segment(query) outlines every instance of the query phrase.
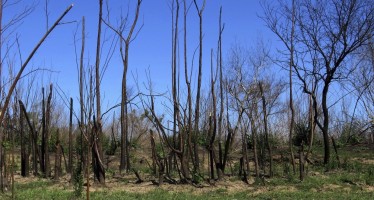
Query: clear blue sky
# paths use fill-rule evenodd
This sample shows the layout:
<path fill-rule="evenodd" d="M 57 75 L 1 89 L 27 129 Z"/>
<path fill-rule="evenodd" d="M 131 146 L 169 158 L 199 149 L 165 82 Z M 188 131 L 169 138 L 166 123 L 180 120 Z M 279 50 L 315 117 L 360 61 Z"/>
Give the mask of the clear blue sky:
<path fill-rule="evenodd" d="M 149 67 L 152 80 L 156 92 L 165 92 L 170 89 L 171 59 L 171 13 L 169 8 L 170 0 L 143 0 L 138 25 L 145 24 L 135 41 L 131 44 L 128 76 L 129 80 L 129 85 L 135 87 L 131 72 L 138 73 L 140 83 L 146 81 L 145 70 Z M 207 0 L 203 16 L 204 48 L 204 64 L 203 79 L 210 77 L 210 49 L 217 47 L 219 7 L 223 6 L 223 13 L 222 20 L 225 24 L 225 29 L 223 35 L 223 51 L 225 59 L 231 46 L 236 42 L 248 46 L 254 45 L 259 38 L 269 42 L 274 46 L 277 38 L 265 27 L 264 22 L 257 17 L 263 13 L 259 0 Z M 30 64 L 35 67 L 48 68 L 59 72 L 52 74 L 52 80 L 58 83 L 67 94 L 75 99 L 78 99 L 78 78 L 75 61 L 73 35 L 76 30 L 78 22 L 58 26 L 39 50 Z M 98 0 L 92 0 L 49 0 L 49 22 L 50 26 L 56 19 L 72 2 L 74 6 L 63 21 L 66 22 L 75 21 L 79 22 L 84 15 L 86 19 L 86 44 L 85 63 L 95 64 L 95 58 L 98 12 Z M 19 36 L 23 60 L 27 56 L 33 47 L 40 39 L 46 29 L 46 21 L 44 7 L 44 0 L 39 0 L 34 10 L 17 29 Z M 117 49 L 103 78 L 102 87 L 104 108 L 118 103 L 120 99 L 120 90 L 122 74 L 122 67 Z M 193 4 L 188 15 L 188 42 L 190 49 L 188 53 L 190 64 L 192 59 L 193 49 L 197 47 L 199 30 L 198 17 Z M 109 0 L 110 17 L 113 24 L 119 19 L 121 10 L 125 14 L 130 11 L 129 16 L 131 21 L 134 15 L 134 7 L 136 0 L 127 1 L 119 0 Z M 5 19 L 22 9 L 23 5 L 16 6 L 7 8 L 4 12 Z M 103 24 L 103 31 L 107 32 L 108 40 L 113 33 Z M 198 57 L 196 55 L 194 68 L 197 72 Z M 182 32 L 183 22 L 181 18 L 179 27 Z M 104 8 L 104 17 L 108 14 Z M 80 27 L 77 34 L 80 39 Z M 198 0 L 201 6 L 202 0 Z M 208 85 L 203 83 L 204 88 Z M 181 6 L 181 17 L 183 11 Z M 33 1 L 23 1 L 28 3 Z M 183 36 L 181 32 L 180 39 Z"/>

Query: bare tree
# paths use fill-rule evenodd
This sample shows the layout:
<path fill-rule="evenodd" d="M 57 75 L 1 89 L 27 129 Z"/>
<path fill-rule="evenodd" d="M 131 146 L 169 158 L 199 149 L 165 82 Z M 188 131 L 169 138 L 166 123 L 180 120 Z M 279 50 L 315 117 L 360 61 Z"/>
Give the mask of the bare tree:
<path fill-rule="evenodd" d="M 267 100 L 264 94 L 263 83 L 261 82 L 258 83 L 261 96 L 263 112 L 264 133 L 265 134 L 266 146 L 269 156 L 269 164 L 270 162 L 269 171 L 270 177 L 274 176 L 273 175 L 273 165 L 272 150 L 271 145 L 269 139 L 268 121 L 267 104 Z"/>
<path fill-rule="evenodd" d="M 289 51 L 290 51 L 289 71 L 289 94 L 290 101 L 289 103 L 291 114 L 290 126 L 289 131 L 289 145 L 291 161 L 293 168 L 293 172 L 296 173 L 295 161 L 293 147 L 293 142 L 292 144 L 293 139 L 294 123 L 295 125 L 294 114 L 295 116 L 293 101 L 293 93 L 292 74 L 292 69 L 294 62 L 294 44 L 295 24 L 295 14 L 296 16 L 295 9 L 295 0 L 292 0 L 292 14 L 291 21 L 292 25 L 291 26 L 290 47 Z"/>
<path fill-rule="evenodd" d="M 73 98 L 70 98 L 70 103 L 69 120 L 69 130 L 68 147 L 69 151 L 68 158 L 68 166 L 67 171 L 72 174 L 73 170 L 73 134 L 72 136 L 73 128 Z"/>
<path fill-rule="evenodd" d="M 96 56 L 95 73 L 95 77 L 96 111 L 96 117 L 97 121 L 94 122 L 95 126 L 93 138 L 92 151 L 94 173 L 97 179 L 101 184 L 105 184 L 105 170 L 102 161 L 103 156 L 101 140 L 102 136 L 102 129 L 101 110 L 101 106 L 100 77 L 100 60 L 101 34 L 102 16 L 102 12 L 103 0 L 99 0 L 99 7 L 98 28 L 97 37 Z"/>
<path fill-rule="evenodd" d="M 198 144 L 197 140 L 198 140 L 199 129 L 200 103 L 200 99 L 202 71 L 203 48 L 203 12 L 205 8 L 206 1 L 204 0 L 202 5 L 200 9 L 196 1 L 197 0 L 194 0 L 194 2 L 199 18 L 199 28 L 200 26 L 199 33 L 199 63 L 197 91 L 196 97 L 195 118 L 195 124 L 194 129 L 195 135 L 194 140 L 195 138 L 194 147 L 194 158 L 195 156 L 194 163 L 194 169 L 195 171 L 199 171 L 199 165 Z"/>
<path fill-rule="evenodd" d="M 127 27 L 127 17 L 123 19 L 122 15 L 120 24 L 118 28 L 113 27 L 108 21 L 104 21 L 105 24 L 117 34 L 120 40 L 120 51 L 122 63 L 124 69 L 122 79 L 121 104 L 120 102 L 121 110 L 120 119 L 121 125 L 121 150 L 120 171 L 125 170 L 128 172 L 131 168 L 130 158 L 130 154 L 128 130 L 129 123 L 128 122 L 128 95 L 127 80 L 127 76 L 129 61 L 129 51 L 131 42 L 136 38 L 142 26 L 141 26 L 137 32 L 134 32 L 136 27 L 139 16 L 142 0 L 138 0 L 137 2 L 135 14 L 133 21 L 127 35 L 123 35 Z M 123 49 L 123 44 L 124 46 L 124 52 Z"/>
<path fill-rule="evenodd" d="M 62 170 L 61 165 L 61 154 L 63 153 L 62 151 L 62 147 L 60 143 L 60 134 L 58 129 L 57 132 L 55 147 L 55 160 L 54 175 L 54 179 L 55 181 L 59 180 L 59 179 L 61 175 Z"/>
<path fill-rule="evenodd" d="M 187 19 L 188 11 L 187 7 L 186 0 L 183 1 L 184 5 L 184 13 L 183 17 L 184 21 L 184 61 L 185 79 L 187 90 L 187 105 L 188 109 L 187 124 L 187 129 L 184 133 L 189 134 L 185 138 L 186 140 L 188 136 L 187 144 L 187 148 L 185 158 L 183 161 L 182 166 L 189 164 L 188 160 L 190 155 L 193 155 L 192 150 L 192 140 L 193 130 L 192 125 L 193 127 L 192 120 L 192 100 L 191 83 L 190 78 L 188 75 L 187 53 Z M 187 173 L 186 176 L 189 177 L 188 172 L 189 171 L 185 169 L 183 170 L 184 172 L 182 173 Z"/>
<path fill-rule="evenodd" d="M 4 117 L 8 109 L 12 96 L 17 84 L 22 76 L 23 72 L 31 59 L 35 53 L 47 37 L 54 29 L 68 12 L 69 12 L 73 5 L 70 5 L 62 14 L 56 21 L 50 29 L 46 32 L 42 38 L 34 48 L 30 54 L 22 65 L 14 78 L 11 83 L 7 93 L 4 92 L 2 85 L 0 85 L 1 95 L 6 95 L 1 99 L 5 99 L 2 105 L 0 112 L 0 124 L 4 123 Z M 3 10 L 4 6 L 7 1 L 0 1 L 0 36 L 3 36 L 3 33 L 10 27 L 16 23 L 20 21 L 31 12 L 26 10 L 19 15 L 15 15 L 15 17 L 10 20 L 5 26 L 2 22 L 2 18 Z M 4 161 L 4 157 L 0 157 L 0 186 L 2 191 L 4 188 L 2 172 L 2 168 Z M 2 63 L 3 59 L 1 56 L 1 50 L 0 51 L 0 79 L 2 76 Z M 3 131 L 0 131 L 0 143 L 3 143 L 4 134 Z M 3 155 L 3 149 L 1 144 L 0 147 L 0 155 Z M 1 49 L 3 45 L 1 40 L 0 45 Z"/>
<path fill-rule="evenodd" d="M 351 67 L 348 58 L 361 47 L 368 44 L 368 36 L 372 33 L 373 27 L 373 6 L 371 2 L 366 0 L 330 1 L 319 1 L 303 0 L 296 3 L 295 39 L 295 52 L 297 60 L 293 63 L 293 69 L 299 80 L 302 83 L 304 92 L 312 96 L 315 113 L 315 121 L 322 132 L 324 143 L 324 163 L 328 165 L 330 158 L 329 125 L 330 125 L 329 114 L 328 96 L 331 83 L 344 79 L 356 69 Z M 265 15 L 264 19 L 268 26 L 281 40 L 289 50 L 290 34 L 286 33 L 289 27 L 282 20 L 291 20 L 292 9 L 283 3 L 280 8 L 269 7 L 265 8 Z M 321 85 L 322 90 L 318 91 L 320 96 L 313 93 L 309 86 L 309 79 Z M 318 105 L 322 106 L 322 113 L 317 112 Z M 321 98 L 319 105 L 319 97 Z"/>
<path fill-rule="evenodd" d="M 20 130 L 21 148 L 21 175 L 25 177 L 27 177 L 29 173 L 29 155 L 27 151 L 27 145 L 28 137 L 24 134 L 26 134 L 24 123 L 24 113 L 20 110 L 19 114 L 20 118 L 19 122 L 20 126 Z"/>

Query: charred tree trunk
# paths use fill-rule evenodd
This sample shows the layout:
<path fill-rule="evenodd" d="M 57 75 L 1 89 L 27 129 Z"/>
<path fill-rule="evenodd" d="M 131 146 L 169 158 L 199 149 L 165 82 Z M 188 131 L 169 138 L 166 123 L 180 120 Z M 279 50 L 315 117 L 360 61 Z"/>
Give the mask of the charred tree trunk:
<path fill-rule="evenodd" d="M 26 177 L 29 175 L 29 160 L 28 156 L 27 147 L 30 144 L 26 145 L 26 144 L 28 140 L 25 134 L 24 119 L 24 115 L 20 107 L 20 114 L 19 112 L 20 117 L 19 121 L 20 127 L 20 131 L 21 149 L 21 176 Z M 21 108 L 21 105 L 20 106 Z"/>
<path fill-rule="evenodd" d="M 69 124 L 69 145 L 68 143 L 69 148 L 68 161 L 68 166 L 67 171 L 70 173 L 74 172 L 73 171 L 73 138 L 72 133 L 73 129 L 72 125 L 73 109 L 73 98 L 70 98 L 70 107 Z"/>
<path fill-rule="evenodd" d="M 45 119 L 45 143 L 46 141 L 45 146 L 45 175 L 46 177 L 50 176 L 50 166 L 49 149 L 48 147 L 50 135 L 51 119 L 51 114 L 52 104 L 51 106 L 52 94 L 53 86 L 54 85 L 50 84 L 50 89 L 47 101 Z"/>
<path fill-rule="evenodd" d="M 210 179 L 213 180 L 215 179 L 214 172 L 214 161 L 213 154 L 213 150 L 209 150 L 209 159 L 210 163 L 209 161 L 210 167 Z"/>
<path fill-rule="evenodd" d="M 323 125 L 321 126 L 320 127 L 322 131 L 324 144 L 324 164 L 327 165 L 330 161 L 330 144 L 328 130 L 329 132 L 329 112 L 327 104 L 327 97 L 329 86 L 330 81 L 327 79 L 323 88 L 322 95 L 322 102 L 323 120 Z"/>
<path fill-rule="evenodd" d="M 102 162 L 103 155 L 101 142 L 102 138 L 102 131 L 101 108 L 101 103 L 100 80 L 100 61 L 101 39 L 101 34 L 102 16 L 102 12 L 103 0 L 99 0 L 99 11 L 98 24 L 97 41 L 96 52 L 95 75 L 95 79 L 96 101 L 96 111 L 97 121 L 94 121 L 95 126 L 94 130 L 94 134 L 95 138 L 93 140 L 92 147 L 93 159 L 92 163 L 94 164 L 93 169 L 94 167 L 94 173 L 97 179 L 101 184 L 105 184 L 105 173 L 104 166 Z"/>
<path fill-rule="evenodd" d="M 194 3 L 199 16 L 199 66 L 197 92 L 196 97 L 195 118 L 195 124 L 194 131 L 195 135 L 194 137 L 195 141 L 194 144 L 194 171 L 199 172 L 199 164 L 200 166 L 198 147 L 199 127 L 200 106 L 200 95 L 201 87 L 202 71 L 203 41 L 203 28 L 202 30 L 203 24 L 203 13 L 205 6 L 206 1 L 204 0 L 203 4 L 201 8 L 198 7 L 196 0 L 194 0 Z"/>
<path fill-rule="evenodd" d="M 60 136 L 59 131 L 57 131 L 57 135 L 55 147 L 55 160 L 54 175 L 54 179 L 55 181 L 59 180 L 61 173 L 62 169 L 61 168 L 61 157 L 62 149 L 60 143 Z"/>
<path fill-rule="evenodd" d="M 97 124 L 95 122 L 95 117 L 94 116 L 94 125 L 92 135 L 92 142 L 91 146 L 92 156 L 92 166 L 95 177 L 96 180 L 101 184 L 105 184 L 105 171 L 104 164 L 101 158 L 103 157 L 100 154 L 100 146 L 99 144 L 100 140 L 98 139 L 100 136 L 99 128 Z"/>
<path fill-rule="evenodd" d="M 38 164 L 37 166 L 39 155 L 39 149 L 37 144 L 37 140 L 38 138 L 37 133 L 34 128 L 34 126 L 31 122 L 31 120 L 30 120 L 25 107 L 22 101 L 19 100 L 19 104 L 20 106 L 21 112 L 26 119 L 26 121 L 29 127 L 31 134 L 30 134 L 32 138 L 30 139 L 33 141 L 28 141 L 32 143 L 33 149 L 32 147 L 33 167 L 34 175 L 37 176 L 38 174 Z"/>
<path fill-rule="evenodd" d="M 42 173 L 44 177 L 45 177 L 49 176 L 46 174 L 46 153 L 47 149 L 46 132 L 46 116 L 45 97 L 45 91 L 43 86 L 42 91 L 42 123 L 41 144 L 41 151 L 40 164 L 40 168 Z"/>

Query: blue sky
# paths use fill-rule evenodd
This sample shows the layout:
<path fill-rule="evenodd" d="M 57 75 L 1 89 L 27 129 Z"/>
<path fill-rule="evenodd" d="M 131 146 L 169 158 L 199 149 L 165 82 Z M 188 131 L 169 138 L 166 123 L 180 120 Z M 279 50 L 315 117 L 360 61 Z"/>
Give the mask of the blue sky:
<path fill-rule="evenodd" d="M 94 65 L 95 58 L 98 12 L 98 1 L 94 0 L 49 0 L 49 26 L 53 23 L 70 4 L 74 2 L 74 6 L 63 22 L 75 22 L 58 26 L 45 42 L 31 61 L 29 66 L 52 69 L 57 72 L 44 75 L 48 77 L 51 76 L 52 81 L 57 82 L 62 89 L 70 96 L 77 100 L 78 96 L 78 78 L 75 57 L 73 36 L 82 17 L 86 17 L 86 43 L 85 62 Z M 131 44 L 128 75 L 129 79 L 129 85 L 136 88 L 131 73 L 138 73 L 139 83 L 146 82 L 145 70 L 149 68 L 155 92 L 165 92 L 170 89 L 171 59 L 171 21 L 170 0 L 143 0 L 138 25 L 144 25 L 136 40 Z M 254 45 L 259 38 L 273 46 L 277 40 L 273 34 L 266 28 L 264 22 L 257 17 L 263 13 L 259 0 L 207 0 L 203 16 L 204 48 L 204 61 L 203 80 L 210 77 L 210 49 L 217 47 L 219 7 L 223 6 L 223 13 L 222 20 L 225 25 L 223 36 L 223 53 L 225 59 L 231 46 L 236 42 L 248 47 Z M 38 0 L 35 9 L 17 28 L 23 60 L 46 31 L 46 21 L 44 7 L 45 0 Z M 119 102 L 121 89 L 122 67 L 117 48 L 103 78 L 102 87 L 103 107 L 109 107 Z M 197 47 L 199 30 L 198 17 L 194 5 L 191 6 L 188 17 L 188 27 L 189 63 L 191 63 L 193 51 Z M 129 9 L 129 16 L 132 21 L 135 10 L 134 6 L 136 1 L 109 0 L 110 18 L 114 25 L 122 12 L 125 15 Z M 23 4 L 7 8 L 4 12 L 5 19 L 15 13 L 19 12 L 24 6 Z M 108 40 L 113 33 L 103 23 L 103 31 L 107 32 Z M 197 71 L 198 57 L 196 55 L 194 67 L 196 77 Z M 183 31 L 182 10 L 181 6 L 180 31 Z M 80 27 L 76 37 L 80 38 Z M 78 41 L 78 52 L 80 49 L 80 41 Z M 108 14 L 104 8 L 104 17 Z M 203 0 L 198 0 L 200 6 Z M 203 81 L 203 87 L 208 86 Z M 33 1 L 23 1 L 28 3 Z M 179 37 L 183 37 L 182 32 Z"/>

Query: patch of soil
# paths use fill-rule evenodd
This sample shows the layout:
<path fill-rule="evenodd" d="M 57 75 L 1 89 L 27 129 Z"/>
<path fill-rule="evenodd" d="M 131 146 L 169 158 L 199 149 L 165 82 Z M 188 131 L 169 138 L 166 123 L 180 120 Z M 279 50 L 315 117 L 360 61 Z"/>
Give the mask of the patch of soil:
<path fill-rule="evenodd" d="M 374 186 L 370 186 L 366 185 L 362 187 L 363 191 L 370 192 L 374 192 Z"/>

